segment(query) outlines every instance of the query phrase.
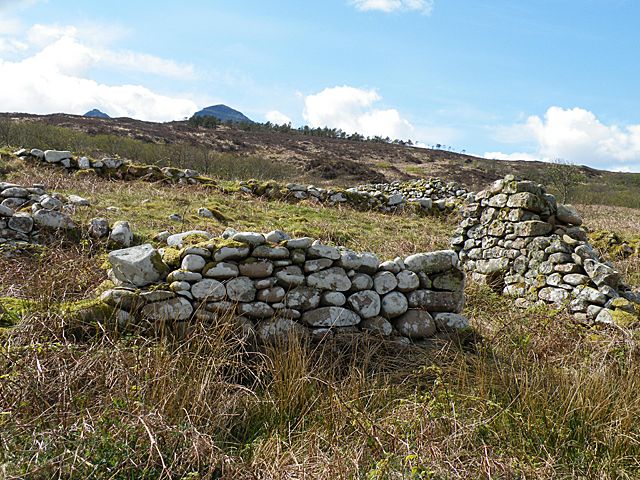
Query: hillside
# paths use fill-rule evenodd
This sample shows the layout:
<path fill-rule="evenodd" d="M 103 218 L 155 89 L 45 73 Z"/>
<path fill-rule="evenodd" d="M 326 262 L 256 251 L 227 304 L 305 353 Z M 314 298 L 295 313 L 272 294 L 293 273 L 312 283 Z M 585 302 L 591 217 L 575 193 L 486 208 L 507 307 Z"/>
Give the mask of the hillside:
<path fill-rule="evenodd" d="M 82 138 L 68 138 L 60 144 L 60 138 L 67 136 L 52 131 L 47 134 L 52 148 L 88 149 L 87 153 L 117 154 L 144 163 L 163 163 L 192 168 L 207 173 L 213 164 L 206 157 L 216 153 L 227 159 L 233 158 L 248 163 L 259 160 L 270 162 L 278 168 L 276 175 L 317 184 L 330 184 L 348 186 L 358 183 L 371 183 L 418 178 L 436 177 L 457 182 L 471 190 L 479 190 L 490 182 L 509 174 L 548 183 L 548 164 L 540 162 L 510 161 L 497 161 L 459 153 L 383 143 L 355 141 L 309 136 L 294 131 L 286 133 L 258 130 L 246 131 L 235 126 L 220 125 L 212 129 L 191 127 L 188 122 L 155 123 L 123 118 L 107 120 L 60 114 L 41 116 L 22 114 L 4 114 L 3 118 L 13 118 L 21 122 L 35 122 L 46 125 L 62 127 L 89 134 Z M 586 167 L 578 167 L 583 177 L 573 192 L 572 202 L 594 204 L 609 204 L 621 206 L 640 206 L 640 201 L 636 193 L 640 187 L 640 174 L 607 172 Z M 126 145 L 104 137 L 105 135 L 132 139 L 134 144 Z M 101 144 L 94 147 L 96 136 L 102 136 Z M 153 145 L 168 148 L 151 149 Z M 13 143 L 20 144 L 18 136 Z M 36 132 L 42 139 L 43 132 Z"/>
<path fill-rule="evenodd" d="M 475 282 L 467 283 L 464 313 L 471 326 L 452 335 L 404 347 L 350 330 L 321 345 L 294 341 L 255 349 L 236 335 L 236 325 L 230 315 L 206 316 L 183 342 L 154 325 L 136 330 L 117 330 L 95 310 L 95 298 L 111 286 L 104 265 L 113 244 L 90 233 L 89 220 L 104 217 L 109 228 L 126 219 L 134 233 L 132 244 L 162 246 L 156 234 L 203 230 L 218 236 L 228 228 L 265 233 L 276 229 L 389 259 L 448 248 L 459 216 L 412 209 L 390 212 L 321 203 L 311 197 L 296 201 L 256 194 L 231 179 L 192 177 L 195 183 L 163 182 L 158 169 L 132 165 L 138 177 L 97 175 L 99 158 L 92 158 L 94 169 L 69 169 L 13 154 L 17 144 L 0 152 L 0 181 L 48 191 L 52 196 L 33 194 L 39 203 L 67 202 L 74 194 L 88 201 L 62 207 L 79 228 L 72 232 L 42 231 L 39 245 L 3 246 L 0 258 L 0 371 L 0 465 L 10 478 L 113 478 L 116 473 L 127 478 L 464 478 L 636 478 L 640 474 L 637 418 L 640 414 L 637 329 L 634 325 L 581 325 L 568 313 L 541 306 L 520 309 L 510 300 Z M 588 228 L 630 239 L 638 234 L 639 209 L 578 205 Z M 208 140 L 250 135 L 242 131 L 190 132 L 185 124 L 159 125 L 119 119 L 105 131 L 144 136 L 169 131 L 168 145 L 203 134 Z M 637 250 L 625 254 L 603 236 L 602 251 L 637 286 L 640 273 Z M 399 156 L 408 151 L 397 147 L 308 139 L 336 155 L 341 148 L 383 149 Z M 37 130 L 39 134 L 57 133 L 60 141 L 93 142 L 102 148 L 121 137 L 65 136 L 65 131 Z M 74 129 L 98 128 L 113 122 L 54 117 Z M 144 295 L 162 299 L 168 285 L 159 284 Z M 238 157 L 233 157 L 231 178 L 245 174 Z M 272 184 L 257 182 L 255 189 L 281 191 Z M 450 161 L 449 152 L 415 152 L 442 154 L 441 164 Z M 15 215 L 24 221 L 31 206 Z M 289 172 L 281 181 L 297 178 Z M 212 216 L 199 213 L 204 206 Z M 222 242 L 221 248 L 238 246 Z"/>

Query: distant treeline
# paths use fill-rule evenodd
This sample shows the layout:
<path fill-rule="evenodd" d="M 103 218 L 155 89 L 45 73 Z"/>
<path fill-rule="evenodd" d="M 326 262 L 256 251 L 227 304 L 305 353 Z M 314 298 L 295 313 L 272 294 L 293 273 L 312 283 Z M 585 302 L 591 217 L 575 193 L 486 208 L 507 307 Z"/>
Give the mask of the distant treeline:
<path fill-rule="evenodd" d="M 245 131 L 258 131 L 284 133 L 293 133 L 301 135 L 363 142 L 384 143 L 398 145 L 404 145 L 411 146 L 415 143 L 411 140 L 392 139 L 389 137 L 375 136 L 371 137 L 362 135 L 357 132 L 350 134 L 340 129 L 325 127 L 312 128 L 306 125 L 302 127 L 295 128 L 289 123 L 280 125 L 269 122 L 264 123 L 250 122 L 224 122 L 213 116 L 199 116 L 193 115 L 187 122 L 193 127 L 215 128 L 220 125 L 224 125 L 236 128 Z"/>

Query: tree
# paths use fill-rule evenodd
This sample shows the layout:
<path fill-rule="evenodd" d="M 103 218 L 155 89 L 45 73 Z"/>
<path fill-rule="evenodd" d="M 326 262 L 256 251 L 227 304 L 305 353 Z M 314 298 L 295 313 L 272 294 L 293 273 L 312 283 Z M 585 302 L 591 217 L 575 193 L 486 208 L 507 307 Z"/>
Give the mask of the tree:
<path fill-rule="evenodd" d="M 573 163 L 563 159 L 558 158 L 553 160 L 546 170 L 545 180 L 547 184 L 555 189 L 559 194 L 561 198 L 561 203 L 566 203 L 572 200 L 577 186 L 586 179 L 585 175 L 581 172 L 579 166 Z"/>

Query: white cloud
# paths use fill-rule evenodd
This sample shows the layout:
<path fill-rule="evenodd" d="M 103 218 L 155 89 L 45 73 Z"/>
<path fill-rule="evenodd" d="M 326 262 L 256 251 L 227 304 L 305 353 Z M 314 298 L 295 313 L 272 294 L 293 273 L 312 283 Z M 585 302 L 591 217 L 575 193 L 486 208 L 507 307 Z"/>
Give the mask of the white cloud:
<path fill-rule="evenodd" d="M 194 67 L 189 64 L 182 64 L 166 59 L 151 55 L 125 50 L 115 50 L 90 44 L 79 38 L 79 29 L 73 26 L 47 25 L 35 24 L 28 29 L 27 36 L 28 42 L 35 47 L 47 47 L 58 41 L 63 41 L 67 43 L 70 49 L 76 50 L 80 47 L 85 50 L 85 56 L 91 63 L 123 70 L 137 71 L 157 75 L 178 78 L 192 78 L 194 74 Z"/>
<path fill-rule="evenodd" d="M 533 143 L 535 151 L 532 155 L 544 160 L 561 158 L 571 162 L 593 166 L 599 168 L 623 168 L 628 165 L 640 163 L 640 124 L 622 126 L 613 124 L 606 124 L 599 120 L 595 114 L 585 109 L 579 108 L 566 109 L 555 106 L 548 109 L 543 118 L 536 116 L 531 116 L 523 123 L 507 127 L 502 127 L 497 130 L 497 138 L 506 143 Z"/>
<path fill-rule="evenodd" d="M 276 110 L 272 110 L 265 114 L 265 118 L 270 122 L 277 125 L 285 125 L 291 123 L 292 121 L 288 116 Z"/>
<path fill-rule="evenodd" d="M 350 133 L 356 132 L 369 136 L 379 135 L 402 139 L 409 138 L 414 132 L 414 128 L 407 120 L 403 119 L 398 111 L 394 109 L 377 109 L 372 106 L 382 99 L 374 89 L 362 89 L 346 86 L 340 86 L 325 89 L 316 94 L 305 96 L 303 117 L 311 127 L 325 127 L 338 128 Z"/>
<path fill-rule="evenodd" d="M 0 38 L 0 54 L 7 53 L 15 53 L 24 51 L 29 48 L 27 44 L 13 39 L 8 39 Z"/>
<path fill-rule="evenodd" d="M 96 82 L 89 77 L 88 72 L 92 67 L 100 67 L 128 69 L 168 76 L 182 76 L 185 69 L 187 76 L 191 70 L 174 62 L 149 55 L 132 52 L 120 52 L 89 45 L 76 38 L 77 30 L 73 27 L 43 26 L 37 25 L 30 28 L 26 37 L 31 47 L 41 47 L 37 51 L 19 60 L 11 61 L 0 59 L 0 104 L 3 111 L 16 111 L 36 113 L 64 112 L 81 114 L 94 107 L 100 108 L 113 116 L 126 116 L 155 121 L 165 121 L 189 116 L 198 108 L 192 100 L 158 94 L 141 85 L 108 85 Z"/>
<path fill-rule="evenodd" d="M 433 8 L 434 2 L 433 0 L 351 0 L 351 4 L 355 6 L 358 10 L 365 11 L 380 11 L 388 13 L 398 11 L 416 11 L 427 15 L 431 13 Z"/>
<path fill-rule="evenodd" d="M 539 161 L 544 160 L 530 153 L 522 152 L 507 153 L 499 152 L 486 152 L 483 156 L 488 159 L 501 160 L 514 160 L 535 161 Z"/>
<path fill-rule="evenodd" d="M 9 9 L 14 8 L 27 7 L 37 3 L 38 0 L 0 0 L 0 11 Z"/>

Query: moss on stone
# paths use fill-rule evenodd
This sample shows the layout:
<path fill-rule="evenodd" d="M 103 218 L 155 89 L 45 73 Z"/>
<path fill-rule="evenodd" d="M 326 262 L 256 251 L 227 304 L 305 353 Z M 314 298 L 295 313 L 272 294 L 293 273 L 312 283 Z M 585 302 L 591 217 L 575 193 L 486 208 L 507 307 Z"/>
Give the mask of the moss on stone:
<path fill-rule="evenodd" d="M 17 324 L 24 315 L 32 306 L 34 302 L 24 299 L 9 297 L 2 297 L 0 300 L 0 327 L 11 327 Z"/>
<path fill-rule="evenodd" d="M 163 262 L 170 267 L 177 268 L 180 264 L 181 258 L 179 249 L 174 247 L 167 247 L 163 249 L 162 258 Z"/>
<path fill-rule="evenodd" d="M 613 259 L 624 259 L 636 254 L 640 251 L 640 238 L 637 237 L 625 238 L 615 232 L 600 230 L 589 233 L 589 240 L 591 244 L 601 252 Z"/>
<path fill-rule="evenodd" d="M 74 176 L 80 177 L 97 176 L 98 174 L 96 170 L 92 168 L 87 169 L 77 170 L 74 174 Z"/>
<path fill-rule="evenodd" d="M 636 325 L 640 320 L 638 316 L 622 310 L 612 310 L 611 314 L 616 325 L 623 327 L 630 327 Z"/>
<path fill-rule="evenodd" d="M 182 240 L 182 247 L 198 246 L 209 241 L 209 239 L 207 236 L 200 234 L 192 234 L 185 236 Z"/>

